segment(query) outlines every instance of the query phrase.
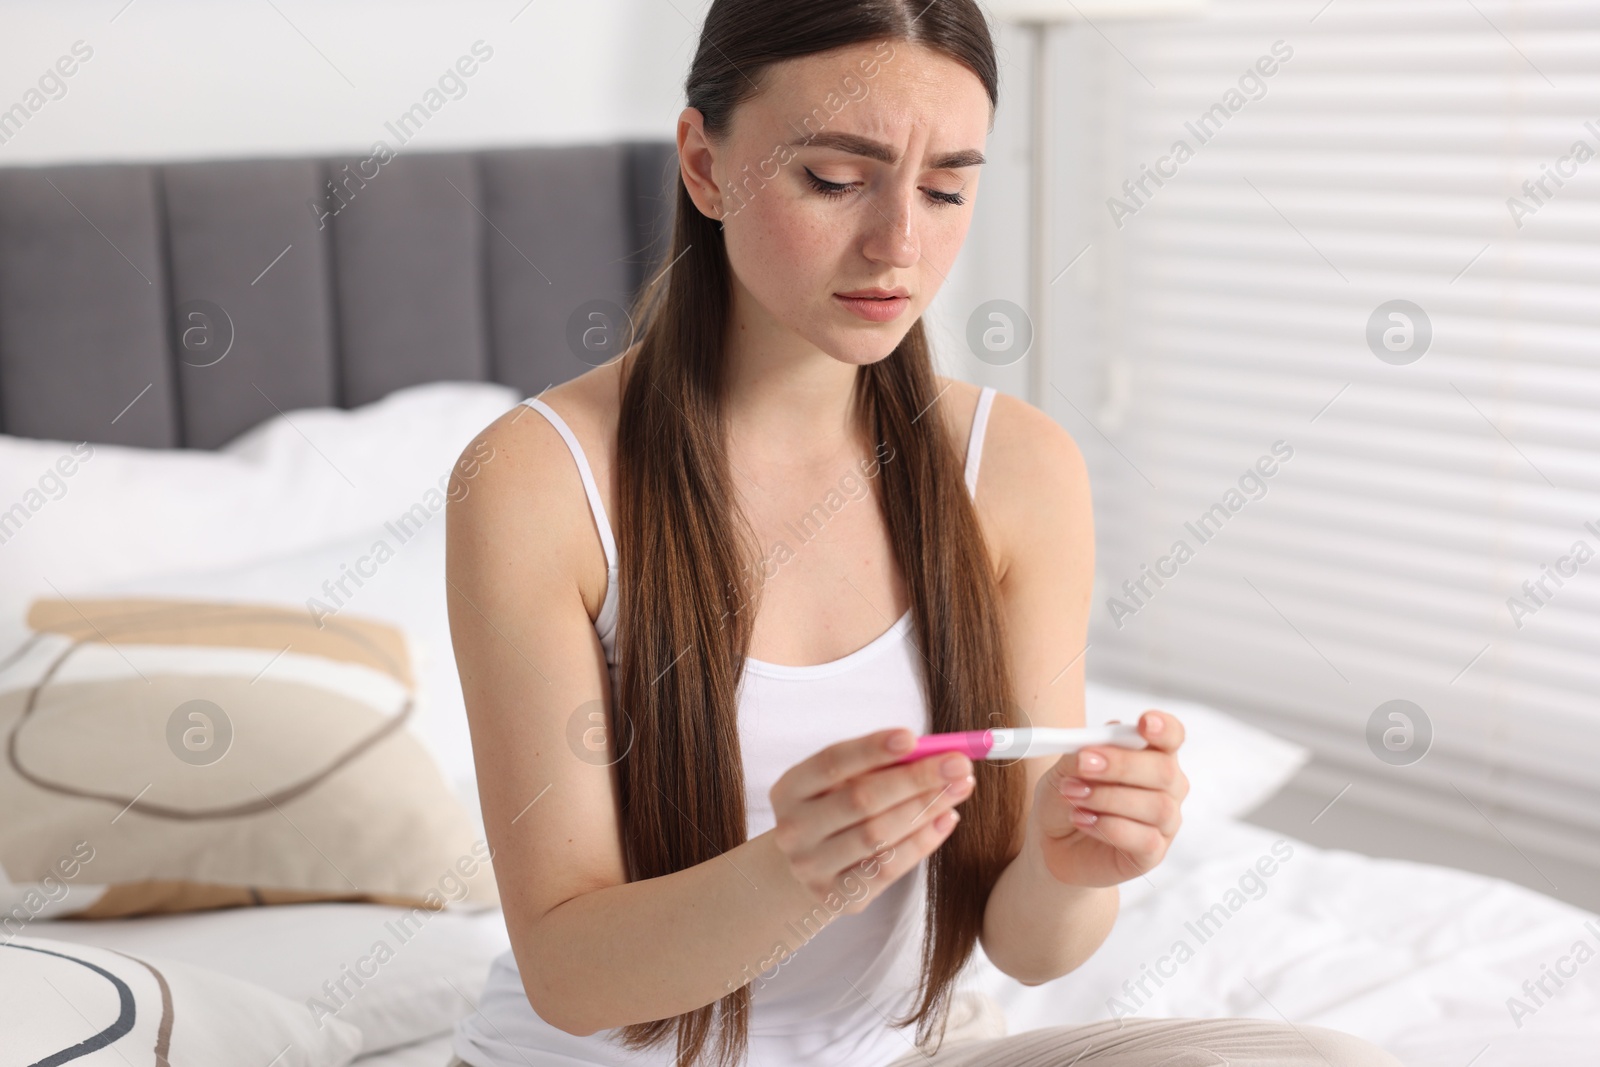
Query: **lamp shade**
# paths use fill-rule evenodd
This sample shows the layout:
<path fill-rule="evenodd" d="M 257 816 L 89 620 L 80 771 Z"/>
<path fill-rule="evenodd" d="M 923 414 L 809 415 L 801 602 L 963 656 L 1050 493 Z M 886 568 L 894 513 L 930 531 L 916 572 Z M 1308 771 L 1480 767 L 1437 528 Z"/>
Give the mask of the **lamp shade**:
<path fill-rule="evenodd" d="M 1134 20 L 1199 15 L 1206 11 L 1206 0 L 988 0 L 987 7 L 1000 20 L 1015 22 L 1057 22 L 1113 20 L 1124 19 Z"/>

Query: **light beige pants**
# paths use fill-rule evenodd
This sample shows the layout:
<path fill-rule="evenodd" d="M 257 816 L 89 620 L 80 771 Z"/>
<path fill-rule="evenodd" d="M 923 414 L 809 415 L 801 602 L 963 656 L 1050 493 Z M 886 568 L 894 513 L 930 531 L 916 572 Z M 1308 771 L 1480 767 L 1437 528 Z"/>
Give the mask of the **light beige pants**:
<path fill-rule="evenodd" d="M 1131 1018 L 1043 1028 L 1007 1035 L 1003 1010 L 989 995 L 969 990 L 954 996 L 944 1039 L 937 1053 L 925 1052 L 908 1043 L 908 1052 L 888 1067 L 1405 1067 L 1395 1056 L 1357 1037 L 1325 1027 L 1239 1018 Z M 446 1067 L 471 1067 L 454 1056 Z"/>
<path fill-rule="evenodd" d="M 1247 1067 L 1404 1067 L 1400 1060 L 1378 1047 L 1341 1031 L 1316 1026 L 1240 1018 L 1130 1018 L 1041 1028 L 1008 1035 L 1003 1011 L 991 997 L 970 989 L 954 996 L 944 1040 L 937 1052 L 929 1053 L 912 1047 L 889 1067 Z"/>

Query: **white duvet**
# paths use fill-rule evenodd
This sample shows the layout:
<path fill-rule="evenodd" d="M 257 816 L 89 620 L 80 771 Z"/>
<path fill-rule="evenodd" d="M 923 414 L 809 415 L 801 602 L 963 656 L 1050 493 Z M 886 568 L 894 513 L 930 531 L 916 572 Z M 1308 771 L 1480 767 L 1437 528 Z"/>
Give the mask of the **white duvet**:
<path fill-rule="evenodd" d="M 1326 1026 L 1351 1032 L 1389 1050 L 1411 1067 L 1576 1067 L 1600 1064 L 1600 917 L 1513 883 L 1438 866 L 1324 849 L 1232 819 L 1186 821 L 1166 859 L 1147 878 L 1123 886 L 1124 905 L 1112 933 L 1096 955 L 1072 974 L 1038 987 L 1023 987 L 986 965 L 979 970 L 981 984 L 1004 1004 L 1011 1031 L 1115 1017 L 1129 1007 L 1146 1017 L 1241 1016 Z M 1259 877 L 1258 860 L 1275 852 L 1290 852 L 1269 877 Z M 1199 918 L 1219 904 L 1229 912 L 1227 920 L 1200 927 Z M 1241 878 L 1253 870 L 1260 879 L 1254 894 L 1239 891 Z M 1174 948 L 1181 940 L 1193 956 Z"/>

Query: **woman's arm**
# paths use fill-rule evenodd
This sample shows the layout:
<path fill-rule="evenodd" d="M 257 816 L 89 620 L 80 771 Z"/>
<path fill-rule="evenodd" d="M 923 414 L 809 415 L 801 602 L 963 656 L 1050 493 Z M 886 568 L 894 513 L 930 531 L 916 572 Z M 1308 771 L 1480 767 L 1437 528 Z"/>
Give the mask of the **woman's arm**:
<path fill-rule="evenodd" d="M 1115 922 L 1121 902 L 1118 886 L 1088 888 L 1064 885 L 1042 868 L 1032 850 L 1024 850 L 1008 865 L 993 889 L 986 912 L 981 942 L 994 965 L 1024 985 L 1039 985 L 1077 969 L 1099 949 Z"/>
<path fill-rule="evenodd" d="M 1040 410 L 1002 394 L 996 397 L 984 449 L 977 501 L 988 539 L 999 546 L 1000 585 L 1017 699 L 1031 726 L 1078 727 L 1084 726 L 1084 657 L 1094 571 L 1093 521 L 1089 482 L 1083 458 L 1071 436 Z M 986 908 L 981 943 L 995 966 L 1025 984 L 1040 984 L 1077 968 L 1098 949 L 1114 924 L 1120 901 L 1116 886 L 1089 888 L 1063 884 L 1046 869 L 1031 841 L 1026 849 L 1027 823 L 1017 828 L 1013 859 L 993 888 Z M 1025 760 L 1028 786 L 1024 811 L 1029 819 L 1039 781 L 1057 760 L 1054 756 Z"/>
<path fill-rule="evenodd" d="M 541 1018 L 574 1035 L 669 1016 L 707 1004 L 728 992 L 727 981 L 762 963 L 786 931 L 785 924 L 809 913 L 809 896 L 789 876 L 767 834 L 716 859 L 662 878 L 628 885 L 617 818 L 616 768 L 594 747 L 595 712 L 609 705 L 608 676 L 578 575 L 599 575 L 591 599 L 604 592 L 605 563 L 573 459 L 553 426 L 524 406 L 484 430 L 493 458 L 466 478 L 459 463 L 452 480 L 447 518 L 447 594 L 451 631 L 470 725 L 482 809 L 512 948 L 531 1004 Z"/>
<path fill-rule="evenodd" d="M 619 828 L 616 777 L 608 746 L 593 746 L 594 715 L 609 705 L 608 673 L 586 601 L 597 608 L 604 591 L 605 563 L 575 466 L 565 444 L 545 419 L 523 407 L 484 430 L 492 460 L 456 467 L 447 514 L 447 595 L 452 636 L 470 725 L 483 815 L 511 945 L 530 1004 L 543 1020 L 575 1035 L 673 1016 L 707 1005 L 779 964 L 836 916 L 859 907 L 944 840 L 932 822 L 958 801 L 954 793 L 931 803 L 945 786 L 932 759 L 899 769 L 871 771 L 895 759 L 879 735 L 834 746 L 787 778 L 778 826 L 708 861 L 665 876 L 628 883 Z M 819 872 L 844 869 L 853 859 L 827 866 L 841 840 L 812 842 L 806 830 L 827 820 L 786 816 L 804 803 L 808 810 L 849 807 L 834 817 L 887 839 L 882 861 L 863 865 L 854 886 L 838 898 L 818 899 Z M 820 804 L 806 798 L 841 783 L 848 787 Z M 797 855 L 811 885 L 793 876 Z"/>

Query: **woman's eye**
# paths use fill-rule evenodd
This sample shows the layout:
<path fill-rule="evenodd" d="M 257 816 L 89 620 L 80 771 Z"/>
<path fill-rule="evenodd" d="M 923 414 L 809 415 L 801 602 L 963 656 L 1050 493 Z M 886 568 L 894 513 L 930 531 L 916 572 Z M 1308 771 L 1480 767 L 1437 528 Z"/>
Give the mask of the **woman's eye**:
<path fill-rule="evenodd" d="M 820 194 L 831 198 L 843 196 L 850 188 L 849 183 L 839 184 L 825 181 L 819 178 L 807 168 L 804 168 L 809 184 Z"/>
<path fill-rule="evenodd" d="M 821 179 L 807 168 L 803 168 L 809 185 L 822 196 L 832 199 L 841 197 L 851 191 L 851 183 L 833 183 Z M 939 203 L 959 206 L 967 201 L 961 193 L 946 193 L 934 190 L 926 190 L 928 197 Z"/>

